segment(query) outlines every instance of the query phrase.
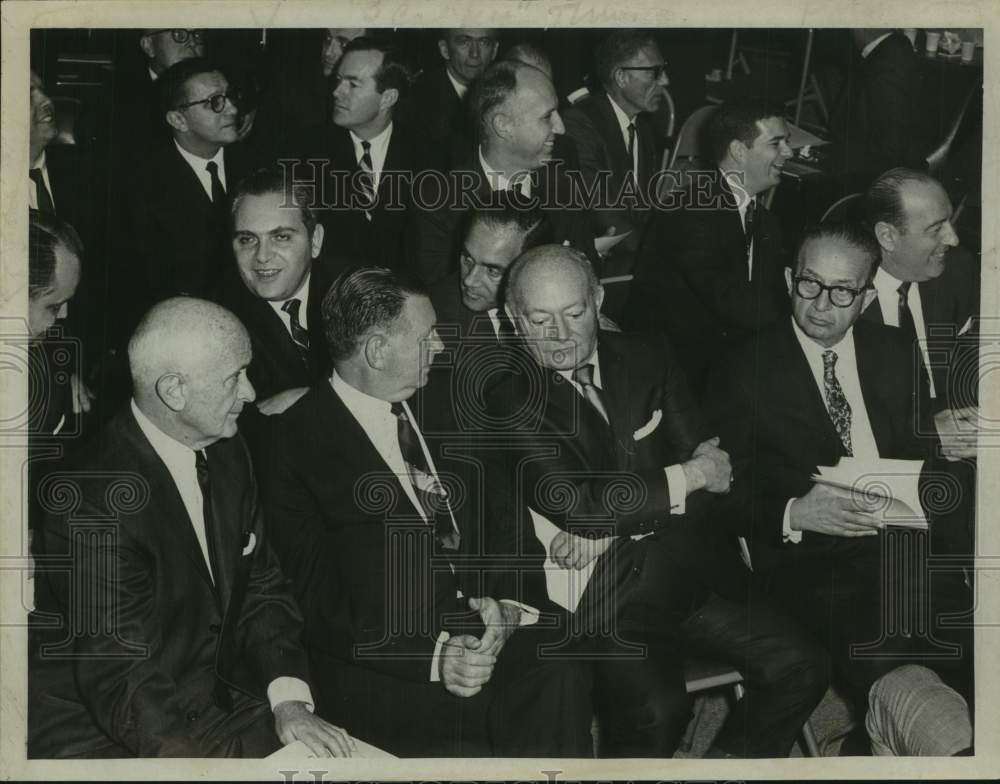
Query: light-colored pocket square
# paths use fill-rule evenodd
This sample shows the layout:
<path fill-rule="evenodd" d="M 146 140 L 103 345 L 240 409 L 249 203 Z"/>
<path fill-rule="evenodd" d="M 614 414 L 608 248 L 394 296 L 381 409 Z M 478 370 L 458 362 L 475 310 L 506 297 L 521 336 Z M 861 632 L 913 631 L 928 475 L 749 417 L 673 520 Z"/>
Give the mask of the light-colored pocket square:
<path fill-rule="evenodd" d="M 656 409 L 648 422 L 633 433 L 633 437 L 634 441 L 638 441 L 646 437 L 656 429 L 662 418 L 662 413 L 660 409 Z"/>
<path fill-rule="evenodd" d="M 256 538 L 254 532 L 249 532 L 246 541 L 247 542 L 242 551 L 242 556 L 246 556 L 252 553 L 256 545 Z"/>

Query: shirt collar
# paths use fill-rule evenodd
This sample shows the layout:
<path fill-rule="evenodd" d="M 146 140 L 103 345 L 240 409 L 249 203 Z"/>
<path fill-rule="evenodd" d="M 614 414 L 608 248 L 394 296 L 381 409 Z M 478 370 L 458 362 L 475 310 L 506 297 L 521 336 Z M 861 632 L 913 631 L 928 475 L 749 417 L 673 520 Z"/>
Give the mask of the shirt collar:
<path fill-rule="evenodd" d="M 309 271 L 306 275 L 299 287 L 294 293 L 285 299 L 277 300 L 267 300 L 268 304 L 280 315 L 284 312 L 283 307 L 285 303 L 293 299 L 297 299 L 300 301 L 299 314 L 299 319 L 300 323 L 303 327 L 307 327 L 306 314 L 308 310 L 309 296 L 309 286 L 311 275 L 311 266 Z"/>
<path fill-rule="evenodd" d="M 592 381 L 595 386 L 602 390 L 600 366 L 598 352 L 597 346 L 585 362 L 580 363 L 579 367 L 590 363 L 594 368 Z M 578 382 L 573 377 L 574 370 L 556 370 L 557 373 L 567 380 L 578 386 Z"/>
<path fill-rule="evenodd" d="M 186 150 L 174 139 L 174 143 L 178 151 L 182 157 L 197 173 L 205 172 L 207 164 L 212 161 L 216 163 L 220 172 L 224 172 L 224 146 L 220 146 L 216 154 L 211 159 L 206 159 L 191 153 Z"/>
<path fill-rule="evenodd" d="M 468 85 L 461 84 L 452 74 L 449 68 L 445 65 L 445 72 L 455 91 L 460 99 L 464 100 L 469 88 Z"/>
<path fill-rule="evenodd" d="M 891 31 L 880 36 L 866 45 L 861 52 L 862 59 L 866 59 L 870 54 L 878 45 L 892 34 Z"/>
<path fill-rule="evenodd" d="M 28 169 L 38 169 L 45 170 L 46 166 L 46 152 L 44 147 L 40 154 L 36 160 Z"/>
<path fill-rule="evenodd" d="M 751 196 L 743 187 L 741 183 L 739 173 L 732 171 L 724 171 L 719 169 L 725 182 L 730 189 L 736 201 L 737 206 L 742 216 L 745 212 L 747 205 L 752 201 L 756 199 L 756 196 Z"/>
<path fill-rule="evenodd" d="M 371 432 L 377 425 L 385 421 L 387 417 L 392 417 L 391 404 L 387 401 L 371 396 L 352 386 L 334 370 L 330 380 L 332 388 L 352 414 L 367 432 Z"/>
<path fill-rule="evenodd" d="M 800 345 L 807 358 L 812 362 L 822 362 L 822 356 L 825 351 L 832 350 L 837 354 L 838 362 L 842 360 L 849 360 L 853 363 L 855 354 L 853 336 L 853 325 L 847 330 L 838 343 L 833 346 L 827 347 L 821 346 L 803 332 L 793 317 L 792 320 L 793 330 Z"/>
<path fill-rule="evenodd" d="M 629 124 L 634 122 L 634 118 L 630 118 L 625 112 L 614 100 L 610 95 L 606 95 L 607 98 L 617 118 L 618 122 L 623 134 L 627 134 L 627 131 Z"/>
<path fill-rule="evenodd" d="M 191 459 L 195 451 L 162 431 L 141 411 L 133 398 L 131 402 L 131 409 L 139 427 L 156 453 L 168 468 L 173 476 L 178 468 L 183 470 L 194 469 L 194 463 Z"/>
<path fill-rule="evenodd" d="M 148 72 L 151 82 L 155 82 L 159 79 L 159 75 L 151 68 L 147 67 Z"/>
<path fill-rule="evenodd" d="M 478 150 L 479 161 L 482 169 L 491 188 L 494 192 L 505 191 L 509 189 L 513 183 L 507 178 L 505 174 L 493 168 L 486 160 L 484 156 L 481 144 Z M 518 174 L 523 175 L 517 178 L 517 184 L 522 195 L 529 199 L 531 195 L 532 184 L 530 174 L 532 173 L 526 170 Z"/>
<path fill-rule="evenodd" d="M 369 144 L 373 155 L 376 149 L 381 149 L 387 147 L 392 133 L 393 125 L 391 120 L 383 131 L 370 139 L 367 140 Z M 365 141 L 352 130 L 348 130 L 356 151 L 359 151 L 362 147 L 362 142 Z"/>

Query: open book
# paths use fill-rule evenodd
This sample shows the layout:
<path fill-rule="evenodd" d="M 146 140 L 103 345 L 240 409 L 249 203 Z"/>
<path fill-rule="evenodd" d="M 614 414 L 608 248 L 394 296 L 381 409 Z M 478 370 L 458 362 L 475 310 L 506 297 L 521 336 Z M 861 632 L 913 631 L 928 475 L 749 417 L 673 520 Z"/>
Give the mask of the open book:
<path fill-rule="evenodd" d="M 886 525 L 925 529 L 929 527 L 920 500 L 918 484 L 923 464 L 923 460 L 865 459 L 853 457 L 843 457 L 835 467 L 818 467 L 819 473 L 811 477 L 813 481 L 838 490 L 846 497 L 855 497 L 861 502 L 875 503 L 876 509 L 872 512 Z"/>

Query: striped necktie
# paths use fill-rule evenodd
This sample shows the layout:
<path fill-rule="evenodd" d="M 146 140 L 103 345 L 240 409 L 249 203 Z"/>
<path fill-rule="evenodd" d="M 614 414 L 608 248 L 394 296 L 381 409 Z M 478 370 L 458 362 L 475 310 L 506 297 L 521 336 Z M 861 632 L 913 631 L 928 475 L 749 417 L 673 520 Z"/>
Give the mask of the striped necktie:
<path fill-rule="evenodd" d="M 371 146 L 370 141 L 364 140 L 361 142 L 363 153 L 359 162 L 361 169 L 359 180 L 361 188 L 363 201 L 365 205 L 365 215 L 368 221 L 372 221 L 371 209 L 375 206 L 376 196 L 373 162 L 370 154 Z"/>
<path fill-rule="evenodd" d="M 310 344 L 308 331 L 301 324 L 299 317 L 299 312 L 301 304 L 300 300 L 296 298 L 292 298 L 282 305 L 282 310 L 288 314 L 289 318 L 290 331 L 292 339 L 298 348 L 304 362 L 308 363 L 310 348 Z"/>

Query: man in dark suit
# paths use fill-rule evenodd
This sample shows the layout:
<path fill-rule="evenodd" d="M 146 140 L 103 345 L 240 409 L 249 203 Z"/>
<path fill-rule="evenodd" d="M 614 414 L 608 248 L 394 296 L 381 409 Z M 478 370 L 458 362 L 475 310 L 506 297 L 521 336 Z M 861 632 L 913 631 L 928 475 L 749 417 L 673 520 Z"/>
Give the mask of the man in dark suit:
<path fill-rule="evenodd" d="M 540 209 L 550 221 L 555 241 L 567 241 L 588 255 L 596 266 L 599 262 L 581 198 L 561 164 L 553 158 L 555 140 L 564 131 L 552 82 L 542 71 L 519 61 L 500 61 L 488 68 L 475 84 L 469 96 L 470 106 L 478 121 L 480 144 L 476 156 L 439 178 L 424 178 L 413 190 L 414 215 L 410 225 L 408 268 L 429 286 L 453 271 L 460 252 L 462 216 L 470 209 L 511 205 L 520 209 Z"/>
<path fill-rule="evenodd" d="M 537 534 L 555 565 L 576 571 L 587 585 L 573 616 L 583 627 L 584 645 L 597 654 L 598 708 L 610 756 L 671 756 L 690 717 L 681 664 L 682 652 L 696 652 L 732 663 L 744 673 L 748 694 L 716 739 L 710 754 L 722 756 L 785 756 L 825 689 L 824 656 L 766 604 L 722 597 L 718 591 L 740 598 L 746 571 L 732 542 L 716 536 L 710 523 L 714 496 L 730 491 L 730 461 L 705 428 L 680 371 L 663 352 L 641 337 L 598 331 L 598 311 L 604 294 L 586 257 L 570 248 L 550 244 L 527 252 L 514 261 L 509 274 L 506 306 L 524 333 L 530 359 L 489 391 L 492 421 L 508 438 L 504 455 L 511 476 L 518 476 L 520 493 L 509 505 L 529 507 Z"/>
<path fill-rule="evenodd" d="M 246 166 L 236 151 L 228 149 L 238 138 L 238 98 L 224 75 L 213 63 L 201 58 L 189 58 L 176 64 L 161 74 L 161 112 L 172 138 L 153 145 L 142 165 L 137 165 L 118 186 L 123 200 L 123 228 L 127 245 L 116 253 L 122 288 L 120 300 L 134 318 L 153 302 L 180 293 L 203 296 L 215 289 L 229 259 L 228 190 L 235 186 Z"/>
<path fill-rule="evenodd" d="M 408 756 L 582 756 L 590 749 L 589 673 L 572 663 L 537 659 L 536 648 L 551 637 L 530 607 L 519 605 L 516 573 L 485 556 L 498 551 L 490 537 L 507 531 L 484 520 L 481 496 L 486 477 L 470 457 L 431 449 L 407 400 L 426 383 L 431 363 L 441 349 L 432 305 L 421 287 L 385 269 L 363 268 L 340 276 L 323 301 L 323 318 L 335 372 L 274 421 L 267 461 L 262 469 L 265 505 L 273 520 L 276 546 L 306 617 L 305 639 L 317 678 L 319 713 L 335 721 L 350 715 L 352 730 L 397 754 Z"/>
<path fill-rule="evenodd" d="M 906 342 L 895 331 L 859 319 L 862 309 L 877 297 L 871 285 L 879 250 L 871 235 L 856 225 L 824 224 L 804 237 L 795 268 L 785 271 L 794 316 L 777 322 L 720 357 L 707 384 L 709 411 L 719 425 L 723 445 L 733 454 L 735 487 L 728 519 L 749 543 L 755 578 L 830 646 L 838 682 L 862 710 L 871 683 L 910 654 L 919 656 L 922 644 L 935 653 L 940 628 L 923 637 L 907 626 L 913 619 L 895 619 L 913 639 L 905 639 L 894 629 L 883 626 L 882 613 L 893 612 L 882 598 L 887 590 L 929 609 L 931 600 L 922 554 L 904 563 L 905 546 L 926 553 L 926 545 L 906 539 L 923 532 L 886 531 L 870 499 L 810 481 L 819 466 L 834 466 L 843 458 L 924 460 L 933 446 L 919 436 L 927 427 L 917 408 L 919 375 L 914 373 Z M 935 603 L 934 615 L 946 607 Z"/>
<path fill-rule="evenodd" d="M 435 158 L 447 163 L 462 162 L 475 153 L 476 129 L 469 119 L 466 110 L 466 97 L 470 87 L 493 61 L 498 51 L 497 29 L 442 29 L 438 41 L 438 49 L 444 62 L 440 67 L 427 71 L 417 83 L 406 108 L 408 123 L 420 131 L 434 151 Z"/>
<path fill-rule="evenodd" d="M 395 46 L 385 39 L 359 37 L 348 44 L 338 66 L 333 97 L 332 123 L 313 130 L 304 147 L 312 152 L 302 157 L 290 171 L 296 180 L 307 180 L 315 189 L 319 216 L 329 236 L 337 237 L 337 248 L 346 254 L 380 266 L 399 269 L 404 266 L 406 228 L 410 212 L 410 185 L 414 175 L 428 167 L 430 160 L 414 131 L 394 120 L 399 100 L 408 93 L 413 73 Z M 309 160 L 323 162 L 321 167 Z"/>
<path fill-rule="evenodd" d="M 782 279 L 784 260 L 778 226 L 763 204 L 764 193 L 779 182 L 782 164 L 792 155 L 781 107 L 751 99 L 736 99 L 724 105 L 710 118 L 705 135 L 716 170 L 696 173 L 688 190 L 669 194 L 651 215 L 640 252 L 625 318 L 625 327 L 668 335 L 696 390 L 701 388 L 708 363 L 730 340 L 739 338 L 778 317 L 787 308 Z"/>
<path fill-rule="evenodd" d="M 595 221 L 593 232 L 595 236 L 603 235 L 613 226 L 618 235 L 630 232 L 630 236 L 616 246 L 605 264 L 612 264 L 616 274 L 630 272 L 648 214 L 650 183 L 659 167 L 662 148 L 656 137 L 651 115 L 662 104 L 667 83 L 666 64 L 654 38 L 646 30 L 617 30 L 602 42 L 596 53 L 596 72 L 605 93 L 587 98 L 568 109 L 563 115 L 567 135 L 575 142 L 578 151 L 583 184 L 589 191 L 596 188 L 596 206 L 590 211 Z"/>
<path fill-rule="evenodd" d="M 929 102 L 919 56 L 902 32 L 883 29 L 853 29 L 852 38 L 860 54 L 853 57 L 845 86 L 831 120 L 831 132 L 836 142 L 832 167 L 846 179 L 847 192 L 863 189 L 872 178 L 889 168 L 899 166 L 923 169 L 936 141 L 933 127 L 934 113 Z"/>
<path fill-rule="evenodd" d="M 879 243 L 881 263 L 873 281 L 877 296 L 860 317 L 897 328 L 908 344 L 911 367 L 921 364 L 927 374 L 927 397 L 919 403 L 934 414 L 934 425 L 948 464 L 943 469 L 954 475 L 963 488 L 961 505 L 949 519 L 952 525 L 941 520 L 935 530 L 936 541 L 955 552 L 972 553 L 976 463 L 978 434 L 978 369 L 979 266 L 971 252 L 962 246 L 951 222 L 953 210 L 945 189 L 929 175 L 913 169 L 896 168 L 882 173 L 868 189 L 863 203 L 866 223 Z"/>
<path fill-rule="evenodd" d="M 37 608 L 61 624 L 36 627 L 30 670 L 29 751 L 35 757 L 199 756 L 263 756 L 295 740 L 303 740 L 315 754 L 349 756 L 350 736 L 313 715 L 306 657 L 299 643 L 301 617 L 269 545 L 248 452 L 236 433 L 237 414 L 255 395 L 245 373 L 251 357 L 249 337 L 233 314 L 214 304 L 190 298 L 174 298 L 155 306 L 141 322 L 128 347 L 134 386 L 134 400 L 45 493 L 50 513 L 38 548 L 39 564 L 51 566 Z M 99 533 L 83 519 L 103 521 Z M 58 501 L 71 488 L 72 504 Z"/>

